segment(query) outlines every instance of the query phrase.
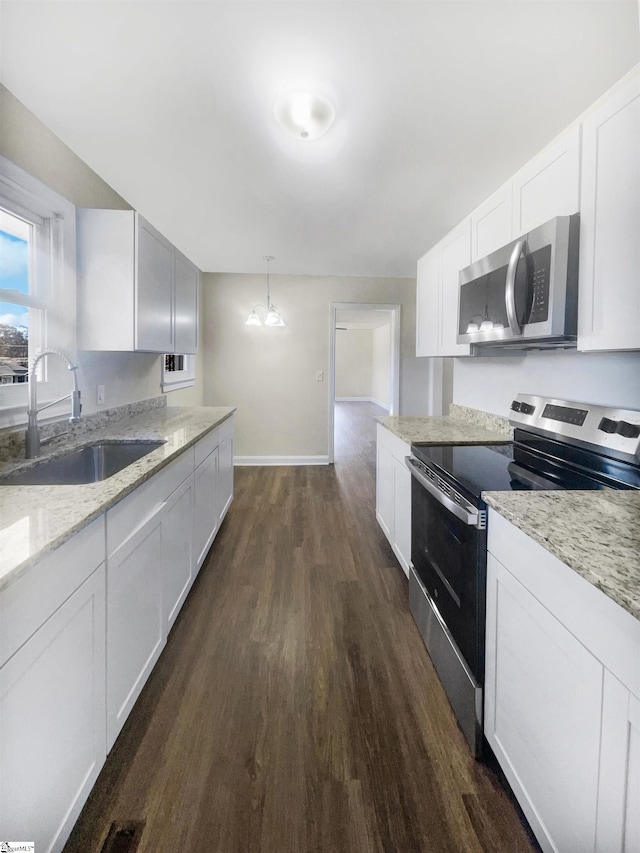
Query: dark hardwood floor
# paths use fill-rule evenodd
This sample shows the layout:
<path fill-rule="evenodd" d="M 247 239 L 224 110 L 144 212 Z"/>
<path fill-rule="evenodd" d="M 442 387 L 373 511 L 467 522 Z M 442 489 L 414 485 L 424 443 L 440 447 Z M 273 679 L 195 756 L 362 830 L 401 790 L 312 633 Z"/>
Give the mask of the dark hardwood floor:
<path fill-rule="evenodd" d="M 472 760 L 408 610 L 406 579 L 375 520 L 375 415 L 383 412 L 372 404 L 338 404 L 335 467 L 236 468 L 235 500 L 157 665 L 115 745 L 65 849 L 65 853 L 99 853 L 113 821 L 146 821 L 137 853 L 425 853 L 517 853 L 536 849 L 492 770 Z"/>

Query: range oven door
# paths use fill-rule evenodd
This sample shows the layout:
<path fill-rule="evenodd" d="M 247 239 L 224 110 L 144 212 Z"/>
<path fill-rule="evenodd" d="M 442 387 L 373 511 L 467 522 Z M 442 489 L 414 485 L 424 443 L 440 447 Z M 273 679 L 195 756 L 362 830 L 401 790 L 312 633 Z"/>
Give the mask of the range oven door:
<path fill-rule="evenodd" d="M 486 564 L 486 510 L 471 506 L 416 459 L 407 456 L 407 466 L 412 474 L 412 563 L 409 581 L 409 602 L 411 611 L 461 728 L 474 754 L 480 758 L 482 747 Z"/>
<path fill-rule="evenodd" d="M 442 500 L 452 499 L 441 491 L 442 483 L 430 489 L 424 480 L 424 466 L 409 457 L 408 467 L 412 474 L 412 527 L 411 560 L 417 574 L 436 607 L 472 673 L 481 684 L 484 678 L 484 637 L 486 570 L 486 511 L 472 507 L 464 508 L 454 500 L 454 507 Z"/>

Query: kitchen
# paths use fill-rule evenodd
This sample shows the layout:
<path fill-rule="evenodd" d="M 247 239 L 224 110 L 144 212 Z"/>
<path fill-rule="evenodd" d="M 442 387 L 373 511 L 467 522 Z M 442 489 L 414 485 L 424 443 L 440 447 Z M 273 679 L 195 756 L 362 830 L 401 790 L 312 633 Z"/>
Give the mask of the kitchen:
<path fill-rule="evenodd" d="M 401 305 L 401 413 L 421 415 L 446 413 L 449 402 L 506 417 L 512 399 L 518 392 L 543 392 L 558 399 L 585 400 L 633 409 L 640 409 L 637 352 L 535 352 L 508 357 L 448 358 L 448 353 L 416 353 L 415 261 L 453 226 L 622 77 L 638 61 L 636 4 L 616 4 L 616 14 L 629 16 L 619 21 L 615 39 L 617 67 L 554 124 L 553 130 L 522 150 L 522 155 L 464 195 L 429 238 L 423 238 L 410 259 L 410 272 L 380 263 L 350 270 L 326 251 L 316 255 L 314 262 L 281 260 L 283 253 L 275 247 L 270 290 L 287 324 L 286 329 L 246 329 L 244 323 L 247 313 L 264 295 L 263 244 L 252 261 L 198 262 L 203 269 L 228 271 L 202 275 L 199 346 L 195 359 L 195 384 L 168 394 L 168 405 L 235 406 L 235 456 L 263 463 L 303 461 L 308 465 L 327 462 L 327 387 L 315 379 L 317 370 L 328 371 L 329 305 L 333 302 L 397 303 Z M 64 128 L 32 84 L 26 71 L 19 73 L 14 40 L 3 66 L 1 153 L 75 203 L 78 208 L 104 208 L 126 211 L 130 205 L 50 132 L 52 127 L 62 137 Z M 157 397 L 159 388 L 159 359 L 156 354 L 84 350 L 77 356 L 86 414 Z M 34 29 L 34 52 L 46 49 L 47 28 L 60 26 L 55 14 L 35 4 L 25 4 L 27 18 L 20 18 L 16 4 L 3 4 L 3 30 L 10 25 Z M 167 213 L 151 216 L 159 203 L 157 188 L 137 204 L 154 225 L 164 232 Z M 198 228 L 187 234 L 180 224 L 170 234 L 186 255 Z M 442 389 L 439 408 L 427 407 L 433 374 L 439 372 Z M 72 133 L 78 152 L 97 131 L 81 126 Z M 108 155 L 96 151 L 93 162 L 105 177 L 109 174 Z M 188 193 L 194 175 L 185 174 L 182 160 L 174 166 L 184 177 L 184 193 Z M 137 184 L 118 184 L 129 199 L 139 198 Z M 80 37 L 69 49 L 81 53 L 73 58 L 86 61 Z M 96 402 L 95 389 L 103 384 L 107 393 L 103 405 Z M 100 5 L 101 24 L 113 27 Z M 281 337 L 264 338 L 270 330 Z M 297 407 L 296 418 L 291 418 L 292 405 Z M 636 30 L 629 36 L 629 20 Z M 294 222 L 288 223 L 295 238 Z"/>

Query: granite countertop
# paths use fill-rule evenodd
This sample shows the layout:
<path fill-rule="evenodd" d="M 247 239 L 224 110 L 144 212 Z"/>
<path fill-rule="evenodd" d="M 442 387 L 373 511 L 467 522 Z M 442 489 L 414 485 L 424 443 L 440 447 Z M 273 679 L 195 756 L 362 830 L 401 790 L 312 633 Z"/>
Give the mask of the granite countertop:
<path fill-rule="evenodd" d="M 0 590 L 12 582 L 44 555 L 56 548 L 128 494 L 235 412 L 234 407 L 215 407 L 185 408 L 164 406 L 106 423 L 84 435 L 77 435 L 48 450 L 41 458 L 48 458 L 68 449 L 104 440 L 163 439 L 166 443 L 113 476 L 100 482 L 83 485 L 20 486 L 0 485 Z M 0 464 L 0 476 L 26 463 L 24 459 L 12 459 Z"/>
<path fill-rule="evenodd" d="M 375 420 L 395 435 L 410 444 L 423 445 L 457 444 L 467 445 L 502 444 L 513 439 L 513 429 L 506 418 L 459 404 L 450 404 L 449 416 L 398 416 L 376 417 Z"/>
<path fill-rule="evenodd" d="M 392 433 L 409 444 L 424 445 L 435 445 L 446 444 L 469 445 L 501 444 L 511 440 L 511 432 L 507 426 L 507 430 L 497 431 L 495 423 L 490 422 L 485 426 L 452 416 L 387 416 L 374 419 Z"/>
<path fill-rule="evenodd" d="M 603 489 L 599 491 L 484 492 L 483 497 L 486 503 L 635 617 L 640 620 L 640 491 Z"/>

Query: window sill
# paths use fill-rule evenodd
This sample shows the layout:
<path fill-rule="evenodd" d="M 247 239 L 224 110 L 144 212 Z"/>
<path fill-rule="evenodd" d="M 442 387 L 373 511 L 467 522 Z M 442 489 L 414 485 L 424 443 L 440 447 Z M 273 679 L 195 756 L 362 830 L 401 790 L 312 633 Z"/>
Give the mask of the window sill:
<path fill-rule="evenodd" d="M 178 380 L 171 382 L 163 382 L 161 387 L 163 392 L 167 392 L 195 386 L 195 378 L 191 378 L 187 379 Z"/>

